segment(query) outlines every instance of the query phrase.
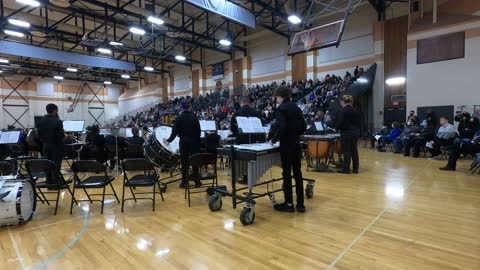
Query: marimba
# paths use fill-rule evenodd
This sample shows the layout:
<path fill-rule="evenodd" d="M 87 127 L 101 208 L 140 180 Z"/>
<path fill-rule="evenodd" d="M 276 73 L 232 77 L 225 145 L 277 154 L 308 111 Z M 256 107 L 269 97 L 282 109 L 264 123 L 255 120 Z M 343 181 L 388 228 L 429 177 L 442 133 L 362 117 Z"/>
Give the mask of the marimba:
<path fill-rule="evenodd" d="M 240 215 L 240 220 L 243 225 L 249 225 L 253 223 L 255 218 L 255 199 L 262 197 L 268 196 L 274 205 L 276 204 L 274 194 L 283 190 L 283 188 L 277 189 L 273 188 L 273 183 L 284 180 L 281 178 L 272 178 L 266 181 L 260 181 L 261 177 L 274 166 L 281 166 L 280 150 L 279 145 L 271 145 L 268 143 L 258 143 L 254 144 L 230 145 L 218 149 L 218 154 L 229 157 L 231 161 L 231 173 L 232 191 L 228 192 L 222 189 L 216 189 L 209 201 L 209 207 L 212 212 L 220 210 L 222 206 L 222 196 L 227 196 L 232 197 L 232 203 L 234 210 L 239 203 L 246 203 Z M 305 190 L 307 198 L 313 197 L 313 189 L 315 180 L 303 178 L 307 182 Z M 236 181 L 246 174 L 248 183 L 246 187 L 236 189 Z M 253 193 L 254 187 L 267 185 L 267 191 L 262 193 Z M 272 189 L 268 188 L 271 183 Z"/>
<path fill-rule="evenodd" d="M 305 154 L 307 161 L 307 171 L 309 167 L 310 168 L 316 171 L 334 171 L 329 165 L 335 164 L 334 153 L 340 153 L 340 149 L 339 134 L 328 134 L 326 135 L 304 135 L 303 138 L 306 145 L 305 150 Z"/>

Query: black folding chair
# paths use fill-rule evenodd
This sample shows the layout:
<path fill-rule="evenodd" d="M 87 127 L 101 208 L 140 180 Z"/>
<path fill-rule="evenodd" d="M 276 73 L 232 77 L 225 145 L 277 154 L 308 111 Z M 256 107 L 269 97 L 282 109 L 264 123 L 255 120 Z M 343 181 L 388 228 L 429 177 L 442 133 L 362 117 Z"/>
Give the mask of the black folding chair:
<path fill-rule="evenodd" d="M 209 185 L 212 190 L 218 188 L 217 167 L 217 155 L 210 153 L 199 153 L 197 154 L 191 155 L 189 159 L 188 166 L 195 166 L 201 169 L 205 168 L 205 172 L 200 171 L 200 175 L 198 176 L 191 175 L 187 175 L 187 185 L 185 191 L 185 199 L 188 195 L 188 202 L 189 208 L 191 205 L 191 194 L 199 193 L 203 193 L 207 191 L 191 191 L 198 189 L 203 189 Z M 203 185 L 199 187 L 190 187 L 190 181 L 202 181 L 204 180 L 212 180 L 211 184 Z M 212 165 L 213 169 L 213 173 L 208 172 L 208 165 Z"/>
<path fill-rule="evenodd" d="M 72 165 L 72 169 L 74 174 L 74 178 L 73 193 L 74 195 L 76 189 L 83 189 L 88 199 L 89 200 L 77 200 L 80 201 L 88 201 L 91 203 L 94 201 L 101 201 L 101 213 L 103 214 L 104 207 L 105 195 L 114 195 L 118 203 L 120 203 L 119 199 L 111 182 L 116 178 L 107 174 L 106 167 L 102 164 L 96 161 L 86 160 L 81 160 L 79 161 L 75 161 Z M 103 191 L 102 194 L 89 194 L 86 189 L 98 189 L 102 187 Z M 107 186 L 110 186 L 113 192 L 112 194 L 106 194 L 105 191 Z M 99 196 L 103 196 L 101 200 L 92 200 L 91 196 Z M 73 204 L 73 199 L 71 202 L 70 214 L 72 214 Z M 81 179 L 80 174 L 84 174 Z M 93 173 L 95 175 L 88 175 Z"/>
<path fill-rule="evenodd" d="M 60 191 L 66 189 L 70 194 L 72 198 L 72 204 L 74 201 L 78 204 L 69 185 L 72 183 L 72 180 L 65 180 L 64 176 L 58 169 L 57 165 L 52 161 L 45 159 L 36 159 L 32 160 L 27 160 L 25 164 L 27 173 L 30 179 L 35 183 L 35 187 L 38 191 L 41 196 L 37 195 L 37 198 L 43 203 L 51 204 L 48 202 L 55 202 L 55 210 L 54 215 L 58 214 L 57 213 L 60 196 Z M 55 200 L 50 200 L 46 198 L 45 194 L 56 194 Z M 41 178 L 45 178 L 46 180 L 41 182 L 37 181 Z M 42 191 L 42 189 L 47 189 L 47 191 Z"/>
<path fill-rule="evenodd" d="M 121 210 L 123 213 L 124 207 L 124 202 L 127 200 L 132 200 L 136 201 L 142 199 L 152 200 L 153 206 L 153 211 L 155 211 L 156 188 L 158 185 L 158 192 L 164 202 L 162 190 L 160 186 L 159 177 L 155 170 L 155 165 L 151 162 L 145 159 L 128 159 L 123 162 L 122 166 L 124 173 L 124 178 L 122 192 L 122 206 Z M 152 187 L 154 191 L 150 192 L 139 192 L 135 193 L 133 189 L 137 187 Z M 125 199 L 125 189 L 127 187 L 129 188 L 133 197 Z M 135 196 L 137 194 L 152 194 L 152 198 L 139 198 Z M 136 174 L 130 177 L 127 175 L 132 172 L 144 172 L 139 174 Z"/>
<path fill-rule="evenodd" d="M 127 159 L 140 159 L 144 158 L 144 152 L 143 145 L 133 144 L 129 144 L 126 149 L 125 155 Z"/>

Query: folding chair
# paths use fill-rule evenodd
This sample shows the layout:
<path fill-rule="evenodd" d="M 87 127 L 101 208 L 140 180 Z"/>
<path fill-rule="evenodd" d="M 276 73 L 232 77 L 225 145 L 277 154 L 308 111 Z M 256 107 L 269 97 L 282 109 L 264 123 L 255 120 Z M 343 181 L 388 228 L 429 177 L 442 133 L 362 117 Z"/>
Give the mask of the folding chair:
<path fill-rule="evenodd" d="M 124 202 L 127 200 L 133 200 L 136 202 L 141 199 L 152 200 L 153 208 L 155 212 L 156 186 L 158 186 L 158 192 L 164 202 L 162 190 L 160 186 L 159 177 L 155 170 L 155 165 L 151 162 L 145 159 L 128 159 L 123 162 L 122 166 L 124 173 L 124 178 L 122 192 L 122 206 L 121 210 L 123 213 L 124 207 Z M 139 192 L 135 193 L 133 189 L 137 187 L 152 187 L 154 191 L 150 192 Z M 127 187 L 131 190 L 132 198 L 125 199 L 125 188 Z M 135 196 L 137 194 L 152 194 L 152 198 L 139 198 Z M 144 173 L 136 174 L 130 177 L 128 175 L 132 172 L 142 172 Z"/>
<path fill-rule="evenodd" d="M 202 173 L 201 171 L 199 176 L 195 176 L 187 175 L 187 185 L 185 191 L 185 197 L 186 199 L 188 194 L 188 202 L 189 208 L 191 205 L 191 194 L 199 193 L 203 193 L 207 191 L 192 191 L 192 190 L 204 188 L 205 184 L 199 187 L 190 187 L 190 181 L 195 181 L 212 180 L 210 188 L 214 189 L 218 188 L 217 167 L 217 155 L 210 153 L 200 153 L 192 155 L 189 159 L 188 166 L 196 166 L 201 169 L 206 167 L 206 171 Z M 213 173 L 208 172 L 208 165 L 213 165 Z"/>
<path fill-rule="evenodd" d="M 72 164 L 72 168 L 74 175 L 73 195 L 77 189 L 83 189 L 88 199 L 89 200 L 77 200 L 80 201 L 88 201 L 91 203 L 94 201 L 101 201 L 101 214 L 103 214 L 104 207 L 105 195 L 114 195 L 118 203 L 120 203 L 119 199 L 113 187 L 112 182 L 115 178 L 107 174 L 106 167 L 100 163 L 96 161 L 86 160 L 79 160 L 81 161 L 76 161 Z M 102 194 L 89 194 L 86 189 L 98 189 L 102 187 L 103 191 Z M 107 186 L 110 186 L 113 192 L 112 194 L 106 194 L 105 191 Z M 101 200 L 92 200 L 91 196 L 99 196 L 103 196 Z M 71 202 L 70 214 L 72 214 L 73 204 L 73 199 Z M 82 178 L 78 175 L 82 173 L 86 175 Z M 89 172 L 95 174 L 89 176 Z"/>
<path fill-rule="evenodd" d="M 133 144 L 129 144 L 126 149 L 126 151 L 125 155 L 127 159 L 142 159 L 144 156 L 144 152 L 143 145 Z"/>
<path fill-rule="evenodd" d="M 37 198 L 43 203 L 51 204 L 48 202 L 55 202 L 55 208 L 54 215 L 58 214 L 57 213 L 60 196 L 60 191 L 66 189 L 70 194 L 72 198 L 72 204 L 74 201 L 78 204 L 69 185 L 73 182 L 70 180 L 65 180 L 64 176 L 58 169 L 57 165 L 53 162 L 49 160 L 45 159 L 36 159 L 32 160 L 27 160 L 25 164 L 26 170 L 29 177 L 35 184 L 35 187 L 38 191 L 41 196 L 37 195 Z M 46 198 L 45 194 L 56 194 L 55 200 L 50 200 Z M 46 180 L 42 182 L 37 181 L 41 178 L 46 178 Z M 48 189 L 45 193 L 42 189 Z"/>

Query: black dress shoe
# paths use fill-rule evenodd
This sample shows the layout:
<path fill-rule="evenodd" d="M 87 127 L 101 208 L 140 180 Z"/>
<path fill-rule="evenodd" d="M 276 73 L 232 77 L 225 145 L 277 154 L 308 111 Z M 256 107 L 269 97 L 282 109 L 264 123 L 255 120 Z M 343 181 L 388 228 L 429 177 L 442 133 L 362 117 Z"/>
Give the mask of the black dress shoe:
<path fill-rule="evenodd" d="M 183 189 L 185 189 L 187 185 L 185 185 L 187 184 L 183 182 L 181 183 L 180 183 L 179 187 Z"/>
<path fill-rule="evenodd" d="M 293 204 L 289 203 L 283 203 L 281 204 L 276 204 L 274 205 L 274 209 L 281 212 L 294 212 L 295 210 Z"/>
<path fill-rule="evenodd" d="M 306 210 L 304 204 L 297 204 L 296 207 L 296 211 L 301 212 L 299 213 L 304 213 Z"/>
<path fill-rule="evenodd" d="M 194 184 L 195 188 L 198 188 L 202 186 L 202 182 L 200 181 L 195 182 L 195 186 Z"/>
<path fill-rule="evenodd" d="M 456 171 L 456 169 L 448 166 L 444 166 L 444 167 L 439 168 L 440 170 L 447 171 Z"/>
<path fill-rule="evenodd" d="M 350 174 L 350 171 L 342 170 L 338 170 L 337 173 L 344 174 Z"/>
<path fill-rule="evenodd" d="M 353 170 L 353 172 L 352 170 L 353 174 L 358 174 L 360 172 L 357 170 Z"/>

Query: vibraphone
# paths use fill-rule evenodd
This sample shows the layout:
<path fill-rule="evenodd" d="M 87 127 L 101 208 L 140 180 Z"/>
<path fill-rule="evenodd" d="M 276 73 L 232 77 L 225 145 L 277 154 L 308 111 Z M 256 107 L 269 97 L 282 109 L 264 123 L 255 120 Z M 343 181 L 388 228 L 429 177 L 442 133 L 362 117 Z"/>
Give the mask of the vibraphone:
<path fill-rule="evenodd" d="M 305 154 L 307 161 L 307 171 L 309 167 L 310 168 L 316 171 L 326 172 L 330 171 L 334 172 L 333 168 L 330 167 L 330 165 L 335 165 L 335 157 L 334 159 L 335 152 L 340 152 L 339 148 L 340 146 L 338 140 L 340 136 L 339 134 L 328 134 L 326 135 L 304 135 L 303 137 L 305 146 Z"/>
<path fill-rule="evenodd" d="M 232 191 L 228 192 L 222 189 L 215 189 L 213 194 L 209 201 L 209 207 L 212 212 L 220 210 L 222 206 L 222 196 L 227 196 L 232 197 L 232 203 L 234 210 L 238 204 L 246 203 L 240 215 L 240 220 L 243 225 L 249 225 L 253 223 L 255 218 L 255 199 L 262 197 L 268 196 L 274 205 L 276 203 L 274 194 L 283 190 L 283 188 L 277 189 L 269 189 L 269 184 L 283 180 L 283 178 L 275 178 L 271 177 L 269 180 L 260 182 L 261 177 L 274 166 L 281 166 L 280 149 L 278 145 L 271 145 L 268 143 L 257 143 L 255 144 L 233 145 L 227 146 L 218 149 L 218 154 L 229 157 L 231 161 L 231 179 Z M 303 179 L 307 182 L 306 189 L 307 198 L 313 197 L 313 189 L 315 180 L 309 179 Z M 236 189 L 236 181 L 246 174 L 248 183 L 246 187 Z M 262 193 L 253 193 L 254 187 L 267 185 L 267 191 Z"/>

